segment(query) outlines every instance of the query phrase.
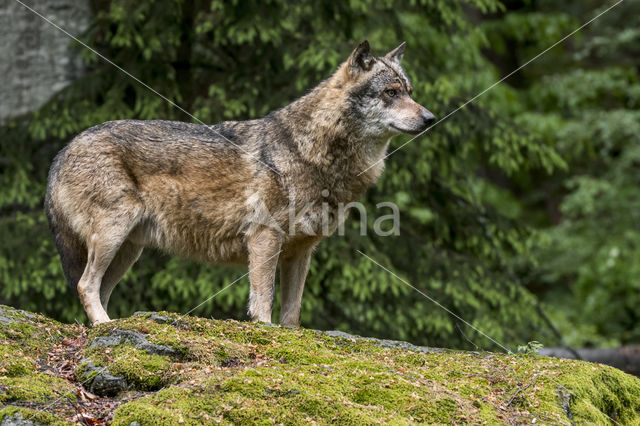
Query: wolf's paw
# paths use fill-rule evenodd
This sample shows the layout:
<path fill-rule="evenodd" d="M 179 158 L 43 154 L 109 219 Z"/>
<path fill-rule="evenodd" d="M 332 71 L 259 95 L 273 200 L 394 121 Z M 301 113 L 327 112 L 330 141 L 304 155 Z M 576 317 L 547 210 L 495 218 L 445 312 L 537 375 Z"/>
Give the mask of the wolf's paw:
<path fill-rule="evenodd" d="M 107 323 L 112 321 L 108 316 L 104 316 L 104 317 L 96 319 L 93 322 L 92 320 L 91 326 L 93 327 L 100 324 Z"/>

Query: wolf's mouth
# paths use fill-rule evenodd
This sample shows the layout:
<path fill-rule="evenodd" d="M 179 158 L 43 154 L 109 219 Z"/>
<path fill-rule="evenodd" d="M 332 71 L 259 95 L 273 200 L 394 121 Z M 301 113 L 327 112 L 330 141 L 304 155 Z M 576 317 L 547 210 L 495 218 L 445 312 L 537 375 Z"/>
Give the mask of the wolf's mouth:
<path fill-rule="evenodd" d="M 398 131 L 404 133 L 415 135 L 421 132 L 424 129 L 413 129 L 411 130 L 407 129 L 403 129 L 390 123 L 389 126 Z"/>

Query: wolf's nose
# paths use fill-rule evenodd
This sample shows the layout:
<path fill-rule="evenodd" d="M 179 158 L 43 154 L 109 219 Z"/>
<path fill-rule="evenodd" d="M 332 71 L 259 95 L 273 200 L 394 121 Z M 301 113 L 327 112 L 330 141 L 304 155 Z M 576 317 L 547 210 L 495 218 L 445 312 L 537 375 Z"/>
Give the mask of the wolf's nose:
<path fill-rule="evenodd" d="M 422 118 L 425 124 L 426 125 L 430 125 L 435 122 L 436 118 L 435 117 L 431 112 L 426 109 L 423 109 L 421 113 Z"/>

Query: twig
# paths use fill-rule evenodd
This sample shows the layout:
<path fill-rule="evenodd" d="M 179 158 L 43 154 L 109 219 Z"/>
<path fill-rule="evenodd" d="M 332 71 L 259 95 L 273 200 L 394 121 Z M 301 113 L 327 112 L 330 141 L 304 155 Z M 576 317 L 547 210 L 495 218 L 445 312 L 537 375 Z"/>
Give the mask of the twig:
<path fill-rule="evenodd" d="M 577 360 L 582 360 L 582 358 L 576 349 L 565 343 L 562 335 L 559 331 L 554 325 L 550 319 L 543 310 L 541 306 L 539 300 L 536 304 L 536 310 L 539 316 L 546 324 L 559 341 L 561 346 L 566 349 L 574 355 Z"/>
<path fill-rule="evenodd" d="M 519 388 L 518 389 L 508 402 L 506 403 L 505 407 L 509 407 L 511 404 L 520 393 L 525 390 L 529 388 L 533 383 L 537 377 L 540 373 L 536 373 L 532 378 L 528 384 L 523 387 Z"/>
<path fill-rule="evenodd" d="M 482 348 L 481 348 L 466 336 L 457 322 L 455 323 L 456 327 L 465 340 L 466 340 L 475 347 L 476 350 L 482 350 Z"/>

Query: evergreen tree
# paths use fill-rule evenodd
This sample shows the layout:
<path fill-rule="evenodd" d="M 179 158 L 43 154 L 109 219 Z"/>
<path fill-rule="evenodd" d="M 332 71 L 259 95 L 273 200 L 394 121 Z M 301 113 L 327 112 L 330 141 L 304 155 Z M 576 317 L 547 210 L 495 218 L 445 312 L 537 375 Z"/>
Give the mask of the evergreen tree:
<path fill-rule="evenodd" d="M 549 176 L 536 172 L 519 173 L 511 179 L 494 178 L 492 187 L 486 190 L 499 205 L 508 206 L 518 220 L 527 222 L 539 229 L 527 243 L 533 247 L 538 267 L 521 269 L 522 281 L 544 301 L 545 308 L 568 344 L 578 347 L 588 345 L 607 346 L 640 342 L 640 296 L 638 278 L 640 253 L 638 220 L 640 200 L 637 174 L 640 156 L 640 1 L 634 0 L 620 2 L 575 1 L 561 2 L 541 1 L 507 1 L 508 11 L 483 23 L 492 48 L 489 58 L 505 72 L 517 66 L 567 33 L 614 6 L 561 46 L 525 68 L 510 83 L 511 89 L 501 108 L 504 114 L 512 117 L 519 127 L 536 136 L 540 142 L 552 146 L 569 166 Z"/>

